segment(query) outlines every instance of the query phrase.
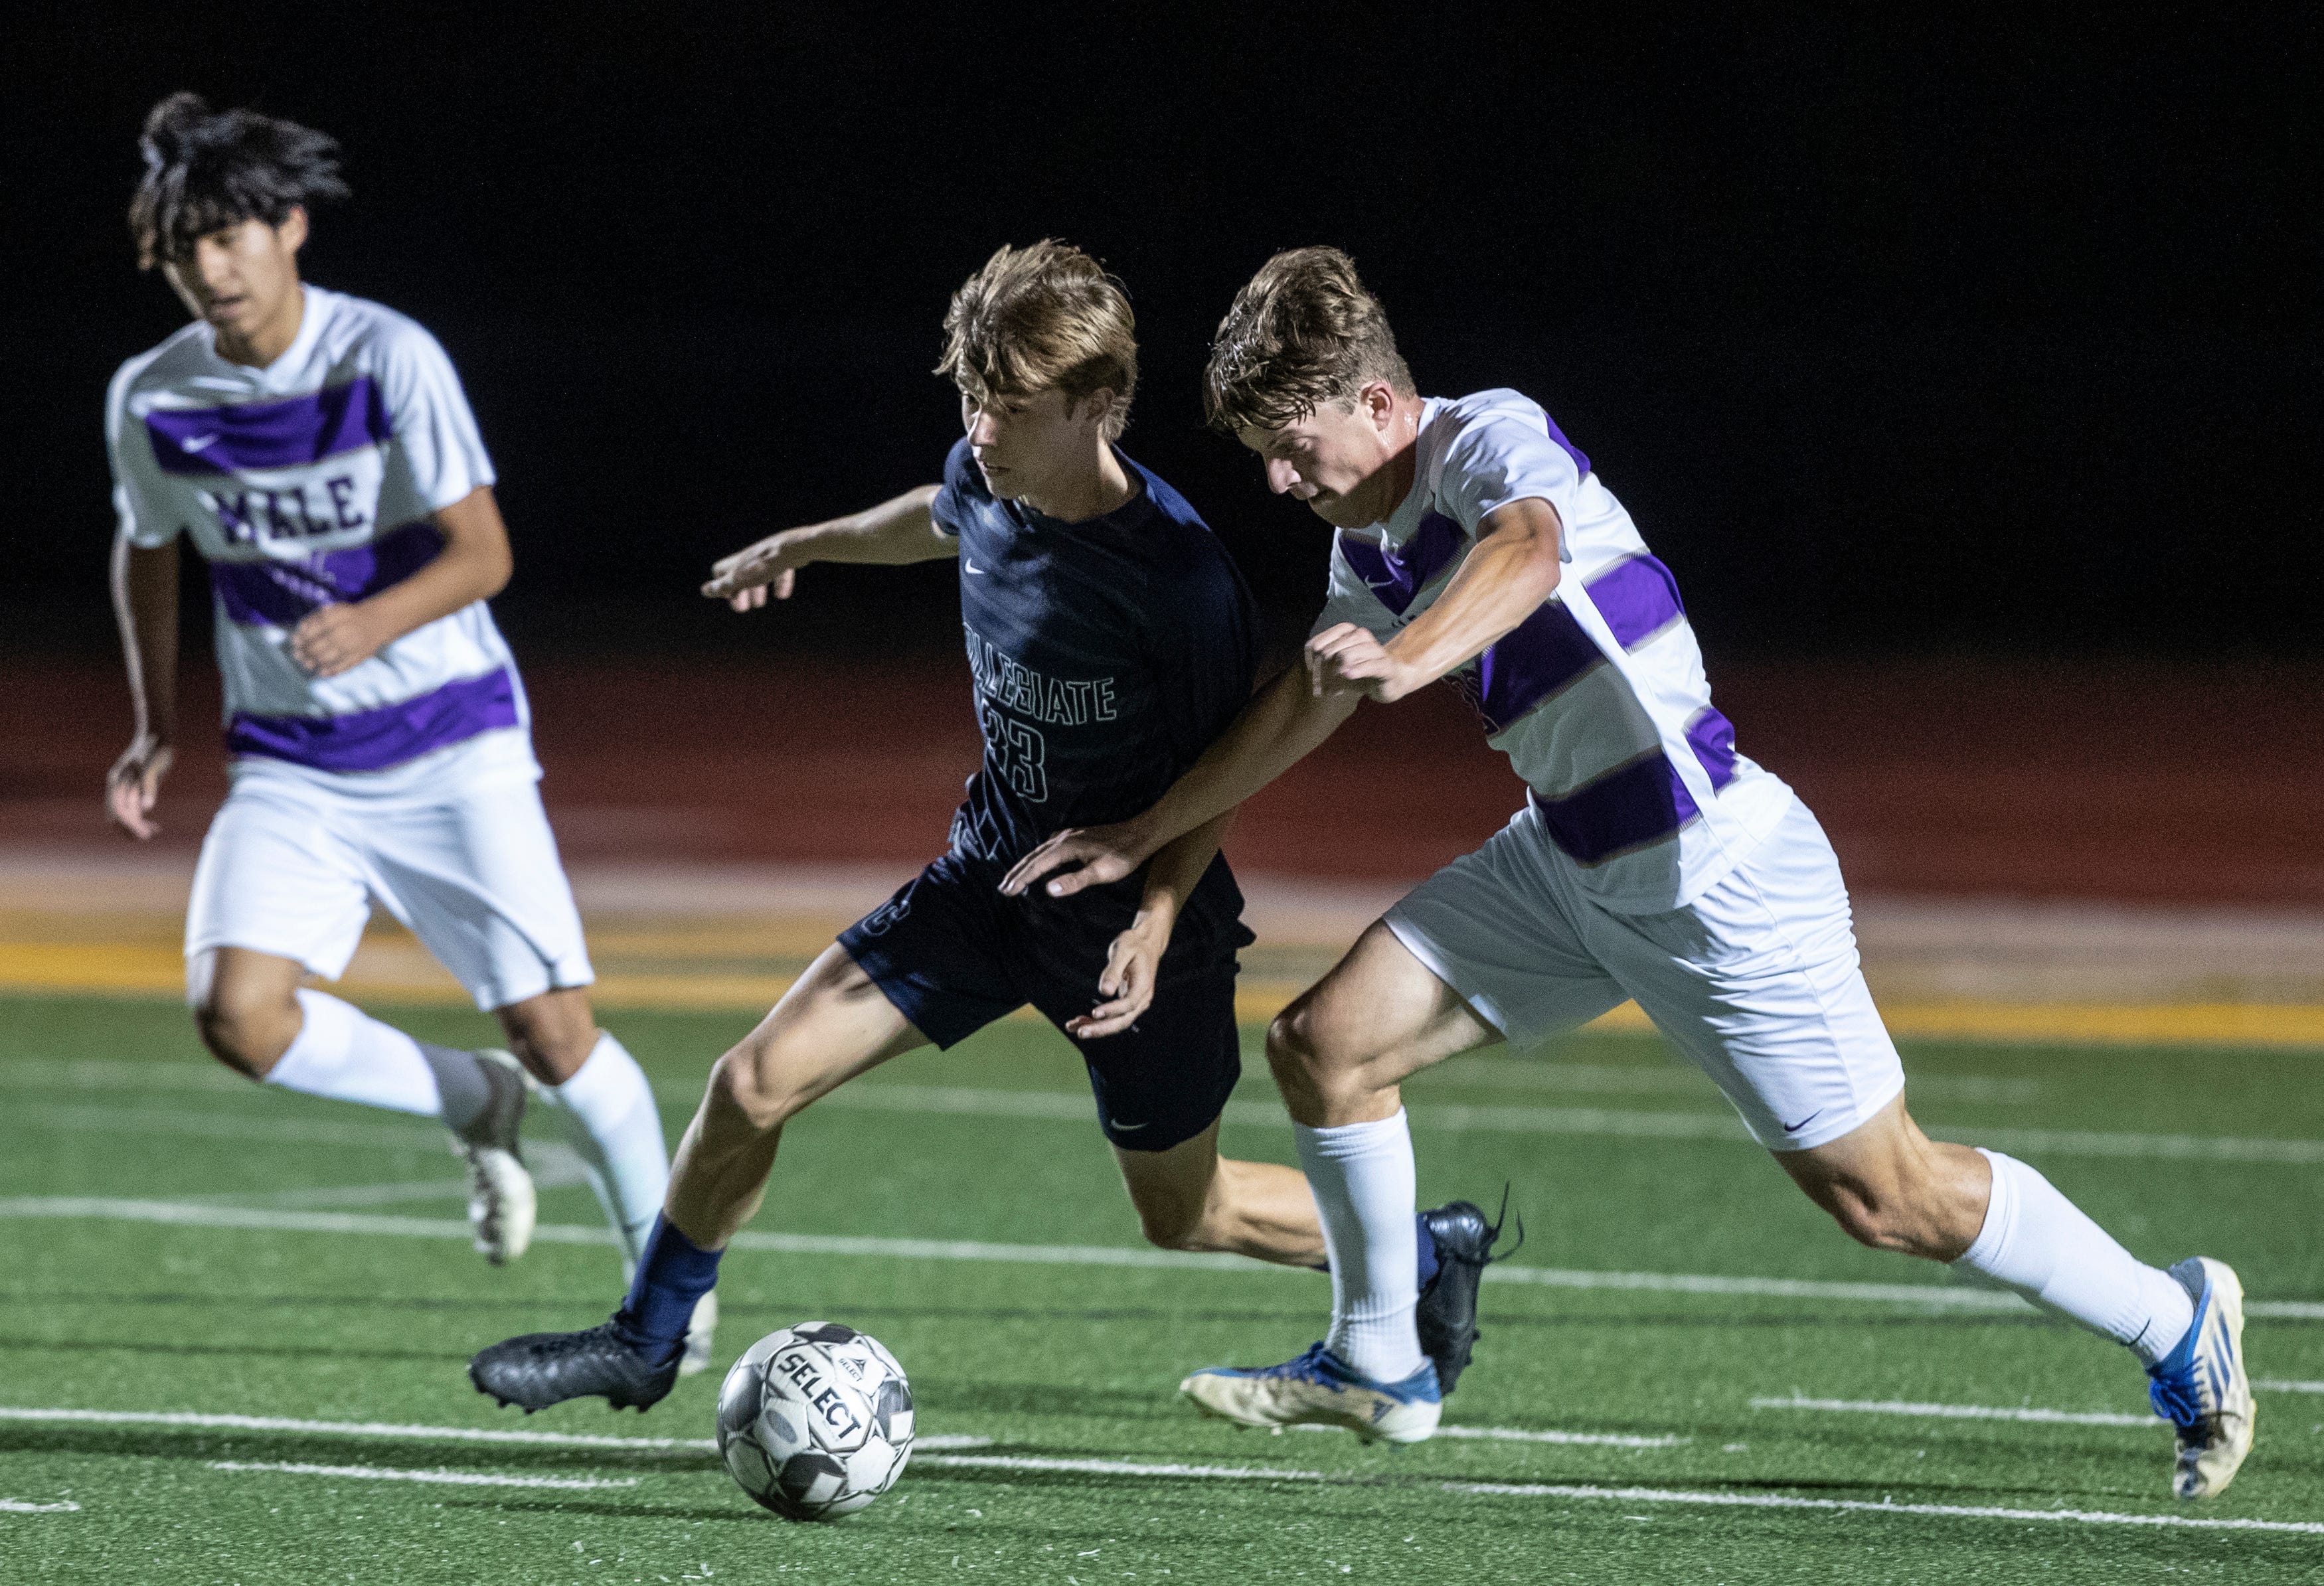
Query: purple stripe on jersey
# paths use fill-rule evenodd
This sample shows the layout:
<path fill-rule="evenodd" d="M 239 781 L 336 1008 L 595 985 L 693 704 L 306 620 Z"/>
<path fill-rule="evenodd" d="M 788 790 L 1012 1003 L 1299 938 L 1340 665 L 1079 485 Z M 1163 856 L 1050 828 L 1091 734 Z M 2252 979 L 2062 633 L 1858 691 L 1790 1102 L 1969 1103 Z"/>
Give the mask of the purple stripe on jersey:
<path fill-rule="evenodd" d="M 1591 461 L 1565 435 L 1553 418 L 1545 411 L 1544 415 L 1547 434 L 1554 442 L 1567 453 L 1575 465 L 1579 476 L 1585 477 L 1591 472 Z"/>
<path fill-rule="evenodd" d="M 1708 705 L 1689 723 L 1684 733 L 1715 791 L 1723 789 L 1735 777 L 1737 757 L 1732 724 L 1715 707 Z"/>
<path fill-rule="evenodd" d="M 1545 698 L 1582 676 L 1602 659 L 1600 652 L 1562 603 L 1545 603 L 1520 624 L 1481 653 L 1474 669 L 1452 675 L 1456 685 L 1477 711 L 1489 735 L 1499 733 Z"/>
<path fill-rule="evenodd" d="M 290 628 L 321 605 L 357 601 L 409 577 L 430 563 L 442 550 L 442 536 L 430 521 L 407 524 L 366 545 L 288 560 L 210 563 L 212 587 L 229 621 L 243 624 Z"/>
<path fill-rule="evenodd" d="M 520 722 L 513 679 L 505 668 L 481 677 L 459 680 L 398 704 L 334 716 L 267 715 L 236 713 L 228 723 L 228 753 L 270 757 L 329 772 L 374 771 L 388 769 L 491 730 L 516 726 Z"/>
<path fill-rule="evenodd" d="M 384 397 L 370 376 L 360 376 L 351 382 L 283 401 L 198 409 L 156 410 L 144 419 L 158 465 L 168 474 L 214 474 L 302 466 L 389 439 L 392 431 Z"/>
<path fill-rule="evenodd" d="M 1656 750 L 1563 797 L 1552 799 L 1534 791 L 1528 797 L 1561 850 L 1582 864 L 1597 863 L 1674 834 L 1700 813 L 1665 755 Z"/>
<path fill-rule="evenodd" d="M 1393 549 L 1340 532 L 1338 540 L 1343 557 L 1385 607 L 1401 615 L 1423 588 L 1457 558 L 1467 538 L 1455 520 L 1442 514 L 1430 512 L 1401 546 Z"/>
<path fill-rule="evenodd" d="M 1651 555 L 1643 553 L 1618 563 L 1590 580 L 1584 586 L 1613 633 L 1627 651 L 1685 615 L 1674 577 L 1665 566 Z"/>

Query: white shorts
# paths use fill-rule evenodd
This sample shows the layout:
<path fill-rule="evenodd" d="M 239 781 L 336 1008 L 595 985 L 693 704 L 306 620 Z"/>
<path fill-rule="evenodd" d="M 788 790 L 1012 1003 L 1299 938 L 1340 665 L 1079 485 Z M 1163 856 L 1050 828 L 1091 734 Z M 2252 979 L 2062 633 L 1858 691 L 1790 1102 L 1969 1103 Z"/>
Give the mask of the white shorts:
<path fill-rule="evenodd" d="M 1404 945 L 1513 1043 L 1522 1045 L 1576 1027 L 1633 998 L 1657 1028 L 1723 1090 L 1755 1138 L 1770 1150 L 1806 1150 L 1847 1134 L 1890 1102 L 1904 1085 L 1901 1064 L 1860 973 L 1848 898 L 1831 847 L 1809 809 L 1796 800 L 1768 837 L 1723 880 L 1691 904 L 1665 913 L 1616 913 L 1593 901 L 1577 886 L 1572 863 L 1556 849 L 1530 804 L 1480 849 L 1447 865 L 1389 910 L 1385 921 Z"/>
<path fill-rule="evenodd" d="M 207 834 L 193 883 L 185 945 L 187 957 L 229 945 L 290 958 L 325 979 L 337 980 L 352 958 L 375 899 L 405 925 L 487 1011 L 556 990 L 593 982 L 581 923 L 535 783 L 522 777 L 448 788 L 442 800 L 371 798 L 328 790 L 310 773 L 294 777 L 244 764 Z"/>

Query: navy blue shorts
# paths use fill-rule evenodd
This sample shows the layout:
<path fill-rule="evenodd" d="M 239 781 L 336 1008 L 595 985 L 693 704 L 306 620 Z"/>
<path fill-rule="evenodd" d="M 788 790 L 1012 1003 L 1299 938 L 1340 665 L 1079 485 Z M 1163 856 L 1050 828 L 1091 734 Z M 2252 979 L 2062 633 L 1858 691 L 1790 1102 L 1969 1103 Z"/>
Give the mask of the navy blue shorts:
<path fill-rule="evenodd" d="M 996 890 L 1008 867 L 948 852 L 838 938 L 841 945 L 913 1025 L 942 1049 L 1028 1002 L 1060 1028 L 1102 1000 L 1096 989 L 1112 942 L 1131 922 L 1143 892 L 1140 876 L 1056 900 L 1037 891 L 1009 899 Z M 1240 921 L 1241 897 L 1222 859 L 1215 861 L 1185 902 L 1161 964 L 1153 1002 L 1127 1031 L 1092 1040 L 1071 1038 L 1085 1062 L 1104 1135 L 1122 1149 L 1159 1151 L 1192 1139 L 1216 1119 L 1241 1074 L 1233 1000 L 1238 951 L 1255 938 Z"/>

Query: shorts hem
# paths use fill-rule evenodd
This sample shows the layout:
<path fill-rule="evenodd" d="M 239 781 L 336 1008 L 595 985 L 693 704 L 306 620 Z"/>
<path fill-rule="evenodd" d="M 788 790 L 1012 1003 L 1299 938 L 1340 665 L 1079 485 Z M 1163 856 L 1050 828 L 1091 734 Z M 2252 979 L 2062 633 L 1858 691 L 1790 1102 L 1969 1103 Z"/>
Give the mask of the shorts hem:
<path fill-rule="evenodd" d="M 939 1051 L 947 1051 L 1014 1010 L 1004 1010 L 961 1028 L 956 1021 L 931 1020 L 925 1015 L 942 992 L 916 987 L 900 966 L 876 951 L 862 949 L 848 939 L 850 932 L 842 934 L 836 943 L 912 1028 Z"/>
<path fill-rule="evenodd" d="M 465 986 L 481 1012 L 496 1012 L 553 991 L 587 989 L 595 985 L 596 978 L 592 969 L 585 966 L 577 976 L 566 972 L 552 971 L 539 977 L 539 983 L 534 985 L 531 977 L 520 984 L 531 985 L 532 989 L 512 992 L 500 984 L 484 987 Z"/>
<path fill-rule="evenodd" d="M 1527 1046 L 1549 1032 L 1527 1030 L 1512 1019 L 1490 997 L 1462 983 L 1463 977 L 1456 972 L 1456 960 L 1443 950 L 1417 922 L 1410 918 L 1400 903 L 1392 907 L 1381 917 L 1381 922 L 1428 972 L 1459 995 L 1467 1006 L 1513 1046 Z"/>
<path fill-rule="evenodd" d="M 1906 1087 L 1901 1072 L 1869 1102 L 1858 1103 L 1845 1122 L 1838 1120 L 1790 1139 L 1770 1143 L 1760 1136 L 1760 1131 L 1745 1118 L 1746 1128 L 1757 1142 L 1770 1152 L 1794 1153 L 1816 1149 L 1846 1137 L 1862 1126 L 1896 1098 Z"/>
<path fill-rule="evenodd" d="M 352 959 L 352 953 L 335 966 L 325 966 L 295 946 L 254 940 L 230 932 L 207 934 L 199 938 L 189 938 L 183 949 L 183 956 L 188 962 L 201 954 L 230 947 L 286 959 L 297 964 L 308 973 L 334 983 L 340 980 Z"/>

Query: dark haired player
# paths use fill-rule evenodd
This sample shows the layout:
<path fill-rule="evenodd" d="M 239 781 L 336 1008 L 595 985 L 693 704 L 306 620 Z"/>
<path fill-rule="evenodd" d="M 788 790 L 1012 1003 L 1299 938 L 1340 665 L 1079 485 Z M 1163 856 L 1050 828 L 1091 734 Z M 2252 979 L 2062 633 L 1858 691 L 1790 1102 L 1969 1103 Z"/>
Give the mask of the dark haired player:
<path fill-rule="evenodd" d="M 595 1026 L 583 931 L 539 797 L 523 688 L 486 605 L 512 565 L 488 458 L 453 366 L 426 329 L 383 306 L 302 283 L 298 262 L 313 202 L 346 196 L 333 140 L 302 125 L 178 94 L 156 106 L 144 127 L 145 175 L 129 212 L 142 266 L 159 266 L 194 321 L 119 371 L 108 394 L 106 424 L 120 524 L 113 576 L 136 715 L 136 734 L 108 779 L 111 818 L 143 841 L 174 751 L 179 539 L 189 535 L 208 565 L 225 693 L 232 790 L 205 837 L 187 921 L 188 994 L 201 1037 L 217 1058 L 250 1077 L 305 1093 L 443 1119 L 469 1166 L 475 1247 L 496 1264 L 521 1255 L 534 1225 L 534 1188 L 517 1151 L 529 1076 L 567 1125 L 630 1262 L 637 1258 L 667 1184 L 667 1154 L 647 1080 L 618 1040 Z M 407 925 L 504 1028 L 514 1055 L 424 1044 L 300 980 L 342 973 L 374 903 Z M 687 1364 L 708 1363 L 708 1311 Z"/>
<path fill-rule="evenodd" d="M 609 1323 L 584 1332 L 521 1336 L 484 1351 L 470 1366 L 479 1389 L 530 1410 L 585 1395 L 645 1408 L 669 1391 L 683 1320 L 714 1282 L 723 1247 L 761 1203 L 785 1120 L 845 1081 L 918 1047 L 947 1047 L 1029 1001 L 1068 1036 L 1085 1060 L 1100 1119 L 1148 1240 L 1168 1249 L 1231 1251 L 1286 1265 L 1320 1266 L 1325 1256 L 1314 1199 L 1296 1170 L 1218 1156 L 1219 1115 L 1240 1073 L 1233 998 L 1242 899 L 1219 850 L 1224 815 L 1163 845 L 1139 872 L 1068 899 L 1001 897 L 996 886 L 1011 863 L 1062 825 L 1121 818 L 1147 806 L 1202 753 L 1249 699 L 1257 654 L 1252 603 L 1231 559 L 1185 500 L 1117 447 L 1137 380 L 1134 323 L 1121 287 L 1081 251 L 1046 243 L 999 251 L 953 298 L 943 372 L 958 384 L 966 434 L 946 458 L 943 480 L 851 517 L 779 533 L 720 562 L 704 592 L 745 611 L 790 594 L 797 568 L 819 560 L 885 564 L 955 558 L 984 757 L 953 824 L 950 850 L 823 954 L 752 1034 L 721 1058 L 678 1153 L 667 1207 L 625 1304 Z M 1403 1258 L 1448 1381 L 1468 1360 L 1479 1276 L 1495 1234 L 1473 1205 L 1457 1203 L 1419 1217 Z"/>
<path fill-rule="evenodd" d="M 2241 1346 L 2241 1283 L 2223 1262 L 2194 1257 L 2165 1271 L 2138 1261 L 2031 1166 L 2000 1153 L 1929 1140 L 1906 1111 L 1903 1067 L 1862 978 L 1839 863 L 1814 817 L 1782 781 L 1737 752 L 1733 728 L 1715 706 L 1677 586 L 1592 466 L 1540 406 L 1511 389 L 1420 398 L 1379 303 L 1338 249 L 1279 253 L 1239 293 L 1220 327 L 1205 374 L 1209 418 L 1262 459 L 1269 488 L 1304 503 L 1334 529 L 1327 602 L 1297 671 L 1264 694 L 1155 808 L 1107 831 L 1059 834 L 1011 872 L 1010 890 L 1065 866 L 1042 891 L 1067 898 L 1244 799 L 1327 738 L 1366 697 L 1388 704 L 1440 678 L 1456 682 L 1529 790 L 1507 828 L 1399 901 L 1269 1029 L 1268 1051 L 1329 1234 L 1336 1282 L 1331 1333 L 1300 1358 L 1268 1369 L 1199 1370 L 1181 1386 L 1203 1410 L 1247 1425 L 1345 1424 L 1370 1404 L 1385 1418 L 1434 1421 L 1432 1367 L 1417 1342 L 1405 1268 L 1415 1171 L 1399 1082 L 1455 1053 L 1503 1040 L 1531 1043 L 1632 1000 L 1723 1090 L 1752 1133 L 1805 1193 L 1863 1243 L 1951 1265 L 2127 1347 L 2148 1369 L 2152 1404 L 2177 1430 L 2173 1492 L 2197 1499 L 2225 1490 L 2252 1444 L 2253 1399 Z"/>

